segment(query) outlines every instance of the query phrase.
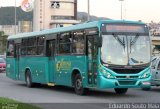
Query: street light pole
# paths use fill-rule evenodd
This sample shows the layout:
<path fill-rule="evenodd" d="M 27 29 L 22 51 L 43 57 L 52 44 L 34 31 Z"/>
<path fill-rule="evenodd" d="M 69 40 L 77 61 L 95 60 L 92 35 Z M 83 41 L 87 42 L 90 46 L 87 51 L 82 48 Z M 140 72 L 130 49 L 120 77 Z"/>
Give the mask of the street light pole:
<path fill-rule="evenodd" d="M 90 0 L 88 0 L 88 21 L 90 21 Z"/>
<path fill-rule="evenodd" d="M 125 0 L 118 0 L 121 2 L 121 21 L 123 18 L 123 10 L 122 7 L 123 9 L 123 5 L 122 2 Z"/>
<path fill-rule="evenodd" d="M 16 0 L 15 1 L 15 35 L 16 33 L 16 27 L 17 17 L 17 13 L 16 4 Z"/>

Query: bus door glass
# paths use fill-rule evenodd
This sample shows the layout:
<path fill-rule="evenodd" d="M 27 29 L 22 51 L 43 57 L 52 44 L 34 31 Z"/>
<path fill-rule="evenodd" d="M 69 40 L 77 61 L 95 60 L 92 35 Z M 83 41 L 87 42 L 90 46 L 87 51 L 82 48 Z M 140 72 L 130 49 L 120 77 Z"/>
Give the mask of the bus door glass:
<path fill-rule="evenodd" d="M 96 36 L 88 36 L 87 38 L 87 42 L 88 48 L 87 46 L 88 50 L 87 49 L 88 57 L 88 83 L 91 84 L 96 84 L 97 70 L 96 71 L 97 67 L 97 48 L 98 50 L 96 40 Z"/>
<path fill-rule="evenodd" d="M 16 67 L 15 62 L 15 56 L 14 58 L 15 54 L 15 42 L 13 41 L 8 41 L 7 46 L 7 52 L 6 56 L 7 54 L 6 61 L 6 65 L 7 63 L 6 70 L 6 75 L 11 78 L 15 78 L 14 79 L 16 78 L 15 71 L 15 67 L 16 69 L 15 65 Z"/>
<path fill-rule="evenodd" d="M 55 69 L 55 39 L 51 39 L 53 40 L 48 40 L 47 43 L 47 48 L 46 49 L 47 55 L 49 58 L 49 70 L 48 68 L 49 72 L 49 82 L 54 82 L 55 80 L 54 81 L 55 78 L 54 77 L 55 73 L 54 75 Z"/>
<path fill-rule="evenodd" d="M 156 80 L 160 80 L 160 60 L 157 67 L 156 75 L 155 73 L 155 78 Z"/>
<path fill-rule="evenodd" d="M 16 53 L 15 54 L 16 60 L 16 79 L 19 79 L 19 67 L 20 53 L 20 44 L 16 44 L 15 47 L 16 51 L 15 49 Z"/>
<path fill-rule="evenodd" d="M 156 74 L 159 61 L 159 58 L 158 60 L 155 56 L 155 59 L 154 56 L 151 62 L 151 66 L 152 70 L 151 68 L 152 76 L 152 80 L 155 80 L 156 78 Z"/>

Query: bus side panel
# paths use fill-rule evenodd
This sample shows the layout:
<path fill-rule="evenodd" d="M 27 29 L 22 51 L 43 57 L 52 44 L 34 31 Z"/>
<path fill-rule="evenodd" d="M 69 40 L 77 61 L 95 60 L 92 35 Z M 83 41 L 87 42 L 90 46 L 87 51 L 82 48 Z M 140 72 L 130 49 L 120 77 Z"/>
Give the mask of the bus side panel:
<path fill-rule="evenodd" d="M 16 80 L 16 62 L 15 58 L 7 58 L 6 61 L 6 76 L 12 79 Z"/>
<path fill-rule="evenodd" d="M 32 82 L 45 84 L 49 81 L 48 70 L 48 58 L 44 57 L 23 57 L 25 58 L 21 58 L 20 61 L 20 71 L 19 69 L 20 73 L 20 78 L 21 76 L 20 80 L 25 80 L 25 70 L 28 68 L 30 70 L 32 78 Z"/>
<path fill-rule="evenodd" d="M 54 75 L 55 77 L 55 81 L 57 85 L 61 85 L 72 86 L 72 71 L 76 69 L 77 70 L 81 73 L 81 76 L 82 74 L 84 78 L 83 83 L 85 87 L 87 83 L 87 65 L 86 56 L 82 55 L 83 56 L 56 56 L 55 58 L 56 62 L 55 60 L 56 69 L 54 70 L 56 70 Z"/>
<path fill-rule="evenodd" d="M 54 78 L 55 68 L 55 60 L 53 59 L 48 58 L 48 69 L 46 69 L 47 71 L 45 72 L 48 72 L 48 83 L 54 83 L 55 82 Z"/>

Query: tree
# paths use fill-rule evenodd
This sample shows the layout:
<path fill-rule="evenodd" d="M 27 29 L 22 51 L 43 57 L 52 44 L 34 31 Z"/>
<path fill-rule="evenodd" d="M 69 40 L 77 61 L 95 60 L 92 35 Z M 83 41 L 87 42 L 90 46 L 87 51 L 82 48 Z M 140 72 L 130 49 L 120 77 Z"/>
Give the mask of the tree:
<path fill-rule="evenodd" d="M 3 33 L 5 32 L 1 31 L 0 32 L 0 54 L 4 54 L 6 52 L 7 38 L 8 36 Z"/>

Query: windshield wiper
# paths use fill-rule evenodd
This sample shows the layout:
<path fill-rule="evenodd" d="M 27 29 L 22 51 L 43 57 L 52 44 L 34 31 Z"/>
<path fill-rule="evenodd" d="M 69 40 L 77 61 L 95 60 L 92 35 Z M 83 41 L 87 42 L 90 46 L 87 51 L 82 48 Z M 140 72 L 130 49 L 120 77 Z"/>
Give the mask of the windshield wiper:
<path fill-rule="evenodd" d="M 136 43 L 138 38 L 139 38 L 139 35 L 136 35 L 132 41 L 132 37 L 130 40 L 130 54 L 131 52 L 131 47 Z"/>
<path fill-rule="evenodd" d="M 132 39 L 134 40 L 130 39 L 130 44 L 131 46 L 135 44 L 135 43 L 139 37 L 139 35 L 136 35 L 134 39 Z"/>
<path fill-rule="evenodd" d="M 124 47 L 124 52 L 125 50 L 125 43 L 124 36 L 122 41 L 118 36 L 118 35 L 113 34 L 113 36 L 120 44 L 121 45 Z"/>

